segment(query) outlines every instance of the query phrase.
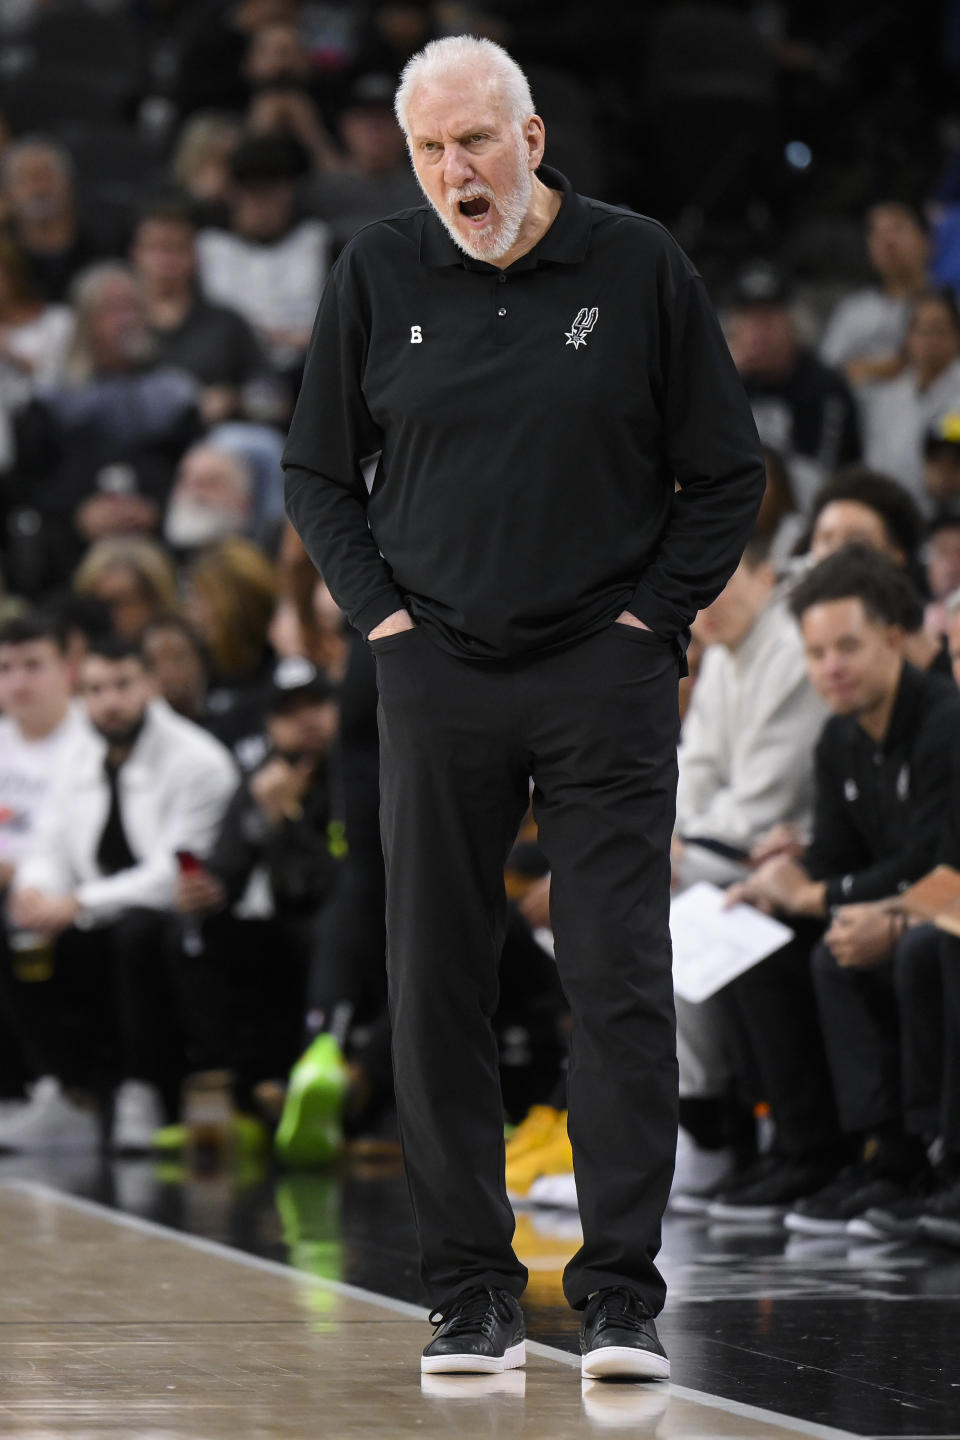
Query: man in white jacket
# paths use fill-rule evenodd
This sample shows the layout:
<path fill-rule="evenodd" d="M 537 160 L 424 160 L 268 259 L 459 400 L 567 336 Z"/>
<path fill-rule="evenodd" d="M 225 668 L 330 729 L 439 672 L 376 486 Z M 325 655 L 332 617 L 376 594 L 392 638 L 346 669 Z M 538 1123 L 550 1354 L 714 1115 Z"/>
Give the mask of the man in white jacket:
<path fill-rule="evenodd" d="M 156 699 L 152 679 L 136 647 L 112 640 L 93 647 L 81 666 L 81 695 L 89 722 L 60 762 L 34 831 L 30 848 L 18 868 L 7 911 L 12 925 L 50 943 L 54 995 L 48 1035 L 38 1038 L 49 1065 L 40 1088 L 41 1111 L 59 1084 L 103 1098 L 107 1089 L 115 1089 L 112 1144 L 115 1149 L 142 1149 L 164 1117 L 158 1085 L 176 1041 L 176 1002 L 166 971 L 162 915 L 172 910 L 180 851 L 205 856 L 239 778 L 227 751 L 218 741 Z M 0 1131 L 0 1146 L 16 1149 L 45 1148 L 43 1115 L 24 1113 Z"/>
<path fill-rule="evenodd" d="M 684 722 L 680 748 L 677 820 L 672 855 L 675 892 L 701 879 L 725 886 L 744 877 L 749 853 L 776 824 L 785 823 L 805 832 L 813 803 L 813 749 L 828 712 L 809 684 L 799 629 L 789 613 L 762 544 L 753 541 L 723 593 L 696 621 L 696 632 L 707 648 Z M 713 1103 L 728 1090 L 728 1078 L 721 1019 L 712 999 L 695 1006 L 677 997 L 682 1126 L 694 1128 L 714 1113 Z M 673 1195 L 713 1177 L 729 1157 L 718 1153 L 713 1166 L 682 1133 Z M 714 1122 L 707 1120 L 707 1133 L 717 1134 Z"/>

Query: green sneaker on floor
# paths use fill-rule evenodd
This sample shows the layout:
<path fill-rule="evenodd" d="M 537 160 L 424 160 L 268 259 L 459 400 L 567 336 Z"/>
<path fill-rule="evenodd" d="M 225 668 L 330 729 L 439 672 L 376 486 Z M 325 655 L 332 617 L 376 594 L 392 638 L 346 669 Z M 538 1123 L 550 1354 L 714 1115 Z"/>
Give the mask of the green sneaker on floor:
<path fill-rule="evenodd" d="M 336 1038 L 325 1032 L 315 1039 L 292 1069 L 283 1111 L 274 1142 L 277 1155 L 286 1164 L 296 1169 L 328 1164 L 340 1154 L 343 1145 L 342 1114 L 349 1081 L 349 1072 Z"/>
<path fill-rule="evenodd" d="M 186 1150 L 189 1142 L 189 1128 L 183 1123 L 173 1123 L 165 1126 L 155 1131 L 152 1138 L 152 1150 L 166 1154 L 180 1154 Z"/>

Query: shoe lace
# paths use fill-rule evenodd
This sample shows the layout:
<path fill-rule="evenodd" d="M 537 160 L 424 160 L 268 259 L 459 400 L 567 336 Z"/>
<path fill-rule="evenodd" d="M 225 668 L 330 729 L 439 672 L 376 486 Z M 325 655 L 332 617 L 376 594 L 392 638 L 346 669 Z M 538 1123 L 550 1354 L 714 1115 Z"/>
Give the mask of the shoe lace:
<path fill-rule="evenodd" d="M 646 1323 L 651 1318 L 643 1304 L 633 1292 L 625 1287 L 612 1287 L 603 1291 L 599 1297 L 600 1303 L 596 1322 L 598 1331 L 609 1328 L 623 1329 L 642 1332 Z"/>
<path fill-rule="evenodd" d="M 433 1325 L 435 1333 L 442 1328 L 446 1336 L 480 1333 L 490 1337 L 494 1329 L 497 1319 L 507 1322 L 511 1319 L 511 1311 L 502 1295 L 493 1289 L 480 1287 L 460 1293 L 445 1309 L 438 1308 L 429 1313 L 429 1323 Z"/>

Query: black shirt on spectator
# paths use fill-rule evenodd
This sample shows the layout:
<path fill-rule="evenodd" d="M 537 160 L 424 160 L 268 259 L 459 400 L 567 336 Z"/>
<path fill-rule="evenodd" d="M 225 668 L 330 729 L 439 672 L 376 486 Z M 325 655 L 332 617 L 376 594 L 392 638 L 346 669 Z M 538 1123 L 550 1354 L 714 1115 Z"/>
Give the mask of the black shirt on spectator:
<path fill-rule="evenodd" d="M 269 366 L 252 328 L 240 314 L 224 306 L 215 305 L 197 296 L 183 321 L 175 327 L 167 329 L 152 328 L 155 364 L 180 368 L 191 374 L 206 386 L 226 386 L 235 390 L 266 372 Z"/>
<path fill-rule="evenodd" d="M 791 372 L 781 380 L 773 381 L 744 374 L 743 381 L 764 441 L 787 454 L 795 453 L 816 462 L 827 473 L 861 458 L 861 438 L 856 402 L 843 376 L 822 363 L 810 349 L 801 349 Z"/>
<path fill-rule="evenodd" d="M 923 876 L 936 863 L 949 799 L 953 757 L 960 731 L 960 695 L 951 680 L 905 663 L 887 734 L 880 742 L 872 739 L 853 716 L 834 716 L 826 723 L 816 750 L 813 836 L 804 860 L 811 878 L 826 881 L 825 901 L 830 907 L 892 896 Z"/>

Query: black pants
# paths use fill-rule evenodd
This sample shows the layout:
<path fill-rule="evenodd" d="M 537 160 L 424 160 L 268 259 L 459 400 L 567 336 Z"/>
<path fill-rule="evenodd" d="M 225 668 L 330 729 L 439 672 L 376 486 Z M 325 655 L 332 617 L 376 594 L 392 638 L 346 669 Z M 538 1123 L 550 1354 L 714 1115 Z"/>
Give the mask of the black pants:
<path fill-rule="evenodd" d="M 175 924 L 168 949 L 166 971 L 178 1005 L 187 1072 L 225 1068 L 233 1072 L 236 1101 L 245 1108 L 258 1081 L 285 1078 L 302 1048 L 306 980 L 310 954 L 310 927 L 307 918 L 239 918 L 225 911 L 204 920 L 202 927 L 203 951 L 194 957 L 183 953 L 181 929 Z"/>
<path fill-rule="evenodd" d="M 840 1137 L 833 1090 L 810 972 L 810 950 L 823 926 L 794 921 L 796 937 L 786 946 L 730 983 L 721 993 L 729 1022 L 736 1067 L 745 1099 L 766 1101 L 770 1105 L 776 1128 L 776 1148 L 786 1156 L 797 1157 L 838 1146 Z"/>
<path fill-rule="evenodd" d="M 944 1012 L 944 1058 L 940 1126 L 945 1149 L 954 1160 L 960 1160 L 960 940 L 950 935 L 940 933 L 939 942 Z"/>
<path fill-rule="evenodd" d="M 381 816 L 387 875 L 388 969 L 398 1107 L 406 1168 L 420 1241 L 424 1281 L 435 1304 L 478 1281 L 522 1293 L 527 1273 L 512 1251 L 514 1217 L 505 1192 L 503 1118 L 492 1017 L 499 997 L 497 973 L 505 926 L 504 864 L 528 802 L 530 777 L 542 845 L 552 868 L 552 918 L 560 977 L 572 1014 L 569 1084 L 569 1124 L 585 1242 L 565 1270 L 565 1294 L 576 1308 L 599 1287 L 626 1282 L 656 1314 L 666 1290 L 654 1263 L 675 1155 L 678 1087 L 669 931 L 669 847 L 675 813 L 678 664 L 673 646 L 642 630 L 616 625 L 559 652 L 508 662 L 469 662 L 440 651 L 421 627 L 374 642 L 380 688 Z"/>
<path fill-rule="evenodd" d="M 14 957 L 3 954 L 2 996 L 7 1018 L 33 1075 L 55 1074 L 65 1085 L 106 1095 L 123 1079 L 143 1079 L 159 1085 L 169 1100 L 176 1092 L 181 1066 L 178 1029 L 166 971 L 165 957 L 169 919 L 156 911 L 133 909 L 110 925 L 89 930 L 67 929 L 54 941 L 45 978 L 33 980 L 18 979 Z"/>
<path fill-rule="evenodd" d="M 936 1133 L 941 1089 L 942 1059 L 942 1007 L 937 932 L 929 926 L 906 929 L 888 962 L 868 968 L 839 966 L 824 941 L 819 944 L 812 955 L 813 976 L 842 1127 L 847 1133 L 867 1133 L 900 1128 L 920 1137 Z"/>

